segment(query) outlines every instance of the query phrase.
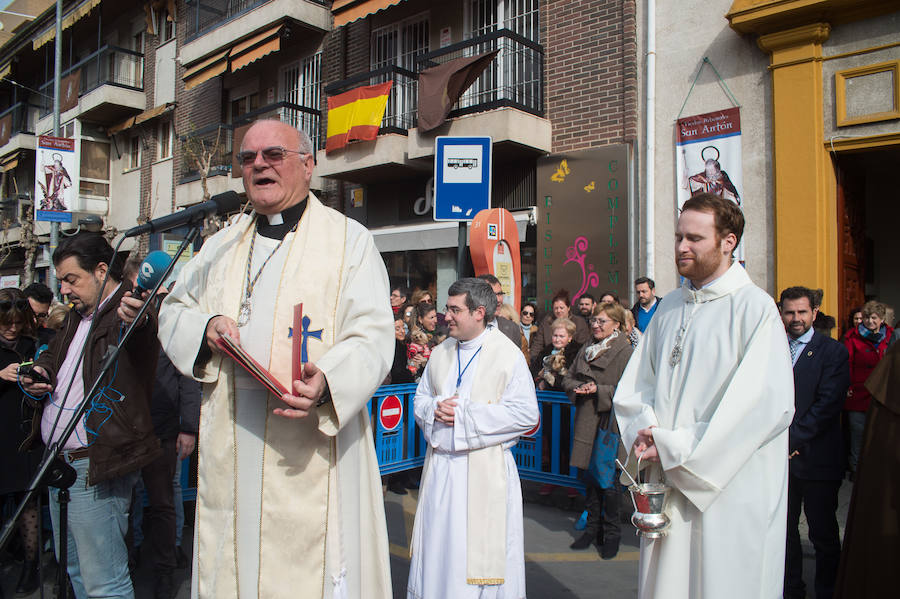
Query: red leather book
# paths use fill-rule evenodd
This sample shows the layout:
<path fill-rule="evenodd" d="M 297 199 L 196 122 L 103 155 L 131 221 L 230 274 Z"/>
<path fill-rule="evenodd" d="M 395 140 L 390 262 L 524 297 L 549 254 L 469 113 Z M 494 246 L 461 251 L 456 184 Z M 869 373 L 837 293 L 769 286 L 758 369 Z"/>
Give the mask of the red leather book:
<path fill-rule="evenodd" d="M 280 398 L 283 394 L 288 393 L 288 389 L 279 382 L 267 369 L 263 367 L 247 353 L 243 349 L 235 340 L 226 334 L 215 340 L 217 346 L 256 379 L 268 390 L 273 394 Z"/>

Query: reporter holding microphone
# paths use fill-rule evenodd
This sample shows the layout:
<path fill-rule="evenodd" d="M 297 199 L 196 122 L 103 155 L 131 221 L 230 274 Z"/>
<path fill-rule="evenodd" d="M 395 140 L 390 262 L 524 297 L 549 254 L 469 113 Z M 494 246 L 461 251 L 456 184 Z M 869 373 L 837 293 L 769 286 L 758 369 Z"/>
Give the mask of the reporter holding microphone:
<path fill-rule="evenodd" d="M 113 370 L 106 376 L 72 434 L 62 446 L 61 457 L 75 469 L 78 478 L 70 490 L 68 529 L 68 571 L 77 599 L 96 596 L 134 598 L 134 592 L 128 569 L 128 555 L 124 539 L 132 490 L 141 468 L 160 455 L 159 443 L 153 433 L 148 400 L 153 385 L 158 349 L 155 314 L 151 311 L 124 345 Z M 56 443 L 98 375 L 108 347 L 119 343 L 123 322 L 116 311 L 131 284 L 122 280 L 122 266 L 102 234 L 83 232 L 62 241 L 52 256 L 62 294 L 74 305 L 58 333 L 35 362 L 34 370 L 52 381 L 49 385 L 24 376 L 21 381 L 29 394 L 40 399 L 41 433 L 44 444 Z M 58 552 L 59 508 L 56 489 L 50 491 L 50 509 Z"/>

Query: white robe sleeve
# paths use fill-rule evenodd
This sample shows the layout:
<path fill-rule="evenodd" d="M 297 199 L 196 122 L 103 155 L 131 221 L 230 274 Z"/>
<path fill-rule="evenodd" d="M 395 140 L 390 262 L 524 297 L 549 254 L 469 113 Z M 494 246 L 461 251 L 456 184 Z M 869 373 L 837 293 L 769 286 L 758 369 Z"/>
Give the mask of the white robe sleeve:
<path fill-rule="evenodd" d="M 767 309 L 750 337 L 745 351 L 718 403 L 708 420 L 699 419 L 691 425 L 674 429 L 654 428 L 653 436 L 668 482 L 686 496 L 701 512 L 710 506 L 735 475 L 758 449 L 787 429 L 793 416 L 793 376 L 782 324 L 773 305 Z"/>
<path fill-rule="evenodd" d="M 217 379 L 222 359 L 221 354 L 215 354 L 204 364 L 197 364 L 197 358 L 206 341 L 206 328 L 209 320 L 217 315 L 206 310 L 200 298 L 206 288 L 208 276 L 208 265 L 214 261 L 224 259 L 218 239 L 214 237 L 206 242 L 198 255 L 185 264 L 177 278 L 177 282 L 171 293 L 167 294 L 160 308 L 158 337 L 164 350 L 176 368 L 184 375 L 205 383 L 212 383 Z"/>
<path fill-rule="evenodd" d="M 455 409 L 453 439 L 453 451 L 468 451 L 505 443 L 514 440 L 534 427 L 538 423 L 539 415 L 534 385 L 523 356 L 515 361 L 514 371 L 498 403 L 487 404 L 468 400 L 461 400 Z"/>
<path fill-rule="evenodd" d="M 617 386 L 613 401 L 615 413 L 621 436 L 621 442 L 629 453 L 639 431 L 650 426 L 658 426 L 658 421 L 654 412 L 656 372 L 652 351 L 644 353 L 650 344 L 653 326 L 651 321 L 651 326 L 633 353 Z"/>
<path fill-rule="evenodd" d="M 435 422 L 435 411 L 438 400 L 430 383 L 430 378 L 428 370 L 429 366 L 426 364 L 425 370 L 418 384 L 414 398 L 414 417 L 426 441 L 431 447 L 448 451 L 453 449 L 441 441 L 448 435 L 434 435 L 441 427 L 446 428 L 445 424 L 439 421 Z"/>
<path fill-rule="evenodd" d="M 393 317 L 389 302 L 389 283 L 384 264 L 375 246 L 370 233 L 352 221 L 349 227 L 343 277 L 335 323 L 336 333 L 334 344 L 315 364 L 324 372 L 333 400 L 318 410 L 319 429 L 323 434 L 334 436 L 354 416 L 365 409 L 372 394 L 384 379 L 392 363 L 394 348 Z"/>

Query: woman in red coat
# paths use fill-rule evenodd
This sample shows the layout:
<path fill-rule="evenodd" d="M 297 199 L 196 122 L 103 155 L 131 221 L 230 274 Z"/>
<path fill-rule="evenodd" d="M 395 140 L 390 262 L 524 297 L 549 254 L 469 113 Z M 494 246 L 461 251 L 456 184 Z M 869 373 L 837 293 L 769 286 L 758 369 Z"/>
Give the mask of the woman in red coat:
<path fill-rule="evenodd" d="M 864 384 L 889 347 L 893 329 L 884 322 L 886 306 L 878 301 L 869 301 L 862 308 L 863 321 L 857 327 L 848 331 L 843 340 L 849 352 L 850 378 L 851 383 L 845 404 L 850 434 L 849 465 L 852 477 L 856 471 L 865 424 L 866 414 L 870 404 L 871 396 Z"/>

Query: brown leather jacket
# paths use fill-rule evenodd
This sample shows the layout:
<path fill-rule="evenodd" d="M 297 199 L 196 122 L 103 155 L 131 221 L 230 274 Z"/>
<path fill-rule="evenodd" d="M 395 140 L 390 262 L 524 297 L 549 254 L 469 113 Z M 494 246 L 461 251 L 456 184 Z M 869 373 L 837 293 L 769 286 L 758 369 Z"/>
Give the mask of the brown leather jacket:
<path fill-rule="evenodd" d="M 154 434 L 149 408 L 149 402 L 154 383 L 159 347 L 156 316 L 153 310 L 149 310 L 146 322 L 135 329 L 111 371 L 114 377 L 111 381 L 109 373 L 103 383 L 121 394 L 121 401 L 101 401 L 111 409 L 107 415 L 95 409 L 88 416 L 87 427 L 99 433 L 95 436 L 89 434 L 89 457 L 88 484 L 92 485 L 139 469 L 160 455 L 160 444 Z M 116 312 L 123 294 L 130 289 L 130 283 L 124 282 L 100 309 L 97 324 L 86 344 L 83 372 L 84 392 L 88 392 L 100 370 L 108 347 L 116 344 L 124 329 Z M 34 364 L 47 370 L 55 386 L 57 373 L 64 360 L 81 318 L 77 312 L 71 311 L 67 316 L 62 328 Z"/>

